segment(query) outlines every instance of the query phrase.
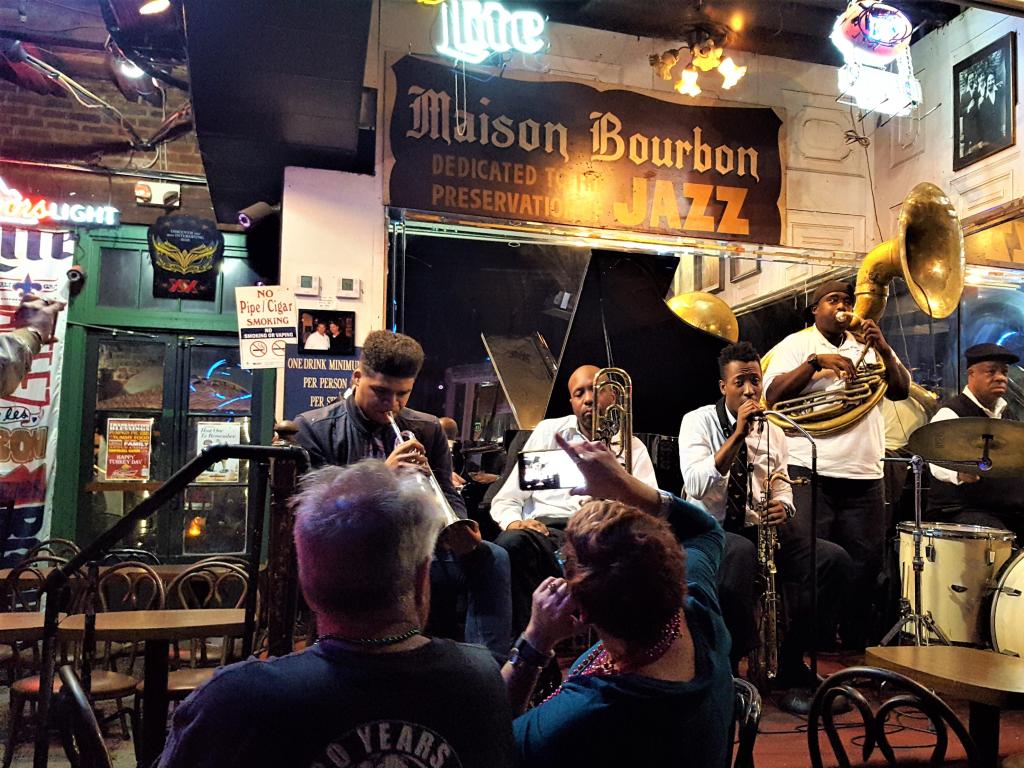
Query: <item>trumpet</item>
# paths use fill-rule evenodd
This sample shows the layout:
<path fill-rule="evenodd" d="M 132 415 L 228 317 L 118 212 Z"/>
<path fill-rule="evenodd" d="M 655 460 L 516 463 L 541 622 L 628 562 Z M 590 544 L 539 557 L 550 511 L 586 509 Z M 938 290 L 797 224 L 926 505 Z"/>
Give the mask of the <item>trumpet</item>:
<path fill-rule="evenodd" d="M 770 474 L 763 488 L 761 500 L 755 508 L 759 519 L 757 537 L 757 559 L 763 590 L 759 600 L 758 623 L 759 646 L 750 654 L 749 661 L 751 677 L 759 689 L 767 690 L 769 683 L 778 676 L 780 639 L 778 612 L 780 599 L 776 583 L 777 570 L 775 556 L 780 546 L 776 527 L 767 524 L 767 516 L 775 482 L 782 482 L 791 486 L 806 484 L 807 478 L 790 479 L 784 470 L 778 470 Z"/>
<path fill-rule="evenodd" d="M 442 513 L 445 527 L 461 522 L 465 522 L 465 518 L 460 518 L 453 509 L 433 473 L 432 469 L 428 467 L 429 472 L 425 475 L 425 479 Z M 389 413 L 388 418 L 396 437 L 396 444 L 403 444 L 414 438 L 413 434 L 401 431 L 396 422 L 393 414 Z"/>

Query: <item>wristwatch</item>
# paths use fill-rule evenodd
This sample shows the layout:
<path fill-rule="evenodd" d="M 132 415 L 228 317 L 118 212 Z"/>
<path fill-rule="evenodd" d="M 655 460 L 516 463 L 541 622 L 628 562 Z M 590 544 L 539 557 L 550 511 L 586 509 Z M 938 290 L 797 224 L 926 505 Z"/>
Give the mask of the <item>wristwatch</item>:
<path fill-rule="evenodd" d="M 658 489 L 659 501 L 659 513 L 661 518 L 667 518 L 673 507 L 674 501 L 672 494 L 664 490 Z"/>
<path fill-rule="evenodd" d="M 810 365 L 815 372 L 819 372 L 822 370 L 822 366 L 818 359 L 817 354 L 812 354 L 805 362 Z"/>
<path fill-rule="evenodd" d="M 523 634 L 519 637 L 511 648 L 508 660 L 513 667 L 526 666 L 534 667 L 539 669 L 545 667 L 555 655 L 554 651 L 547 654 L 542 653 L 531 645 Z"/>

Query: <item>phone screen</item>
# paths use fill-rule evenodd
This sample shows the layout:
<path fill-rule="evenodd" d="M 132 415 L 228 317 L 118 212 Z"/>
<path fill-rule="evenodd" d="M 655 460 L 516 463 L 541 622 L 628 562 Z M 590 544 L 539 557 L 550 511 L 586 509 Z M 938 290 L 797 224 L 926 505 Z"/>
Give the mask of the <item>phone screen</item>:
<path fill-rule="evenodd" d="M 569 455 L 560 448 L 551 450 L 523 451 L 518 455 L 519 485 L 521 490 L 534 490 L 567 489 L 584 485 L 585 481 L 579 469 Z"/>

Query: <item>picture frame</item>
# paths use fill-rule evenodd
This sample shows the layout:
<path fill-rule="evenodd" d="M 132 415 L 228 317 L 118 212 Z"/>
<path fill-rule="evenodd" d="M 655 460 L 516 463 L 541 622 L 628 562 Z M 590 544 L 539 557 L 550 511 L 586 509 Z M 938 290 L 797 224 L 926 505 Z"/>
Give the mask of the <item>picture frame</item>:
<path fill-rule="evenodd" d="M 958 171 L 1016 144 L 1016 108 L 1017 100 L 1016 63 L 1016 33 L 1010 32 L 953 65 L 953 170 Z"/>
<path fill-rule="evenodd" d="M 760 258 L 754 259 L 746 259 L 730 258 L 730 283 L 737 283 L 756 275 L 760 274 L 762 266 Z"/>
<path fill-rule="evenodd" d="M 694 290 L 714 294 L 723 291 L 725 287 L 725 262 L 721 257 L 705 254 L 694 254 Z"/>
<path fill-rule="evenodd" d="M 306 356 L 327 356 L 336 357 L 353 355 L 355 351 L 355 312 L 315 308 L 299 308 L 297 315 L 298 354 Z M 335 325 L 339 333 L 335 334 Z"/>

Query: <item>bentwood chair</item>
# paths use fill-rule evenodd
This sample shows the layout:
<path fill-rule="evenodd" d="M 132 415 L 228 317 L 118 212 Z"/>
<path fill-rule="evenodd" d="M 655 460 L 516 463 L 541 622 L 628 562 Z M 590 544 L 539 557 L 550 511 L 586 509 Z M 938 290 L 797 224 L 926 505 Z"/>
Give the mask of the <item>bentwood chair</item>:
<path fill-rule="evenodd" d="M 100 608 L 103 612 L 118 611 L 158 610 L 164 608 L 166 596 L 163 580 L 150 566 L 142 562 L 125 561 L 106 567 L 100 572 L 97 587 Z M 117 661 L 127 659 L 127 673 L 131 673 L 142 646 L 142 642 L 116 643 L 107 640 L 104 653 L 110 669 L 116 670 Z"/>
<path fill-rule="evenodd" d="M 174 578 L 167 590 L 167 606 L 171 608 L 194 609 L 223 608 L 243 608 L 249 587 L 247 572 L 242 567 L 234 563 L 212 560 L 193 564 Z M 182 662 L 188 662 L 191 667 L 205 666 L 212 662 L 219 662 L 224 650 L 230 650 L 231 638 L 224 638 L 222 646 L 218 648 L 208 643 L 206 638 L 195 638 L 187 649 L 180 648 L 176 642 L 172 648 L 172 664 L 179 667 Z"/>
<path fill-rule="evenodd" d="M 62 685 L 55 707 L 65 753 L 71 765 L 77 768 L 114 768 L 91 704 L 72 665 L 64 665 L 59 668 L 58 672 Z"/>
<path fill-rule="evenodd" d="M 109 663 L 105 653 L 97 653 L 91 673 L 91 687 L 88 697 L 91 702 L 114 701 L 117 705 L 116 715 L 121 719 L 123 738 L 128 739 L 126 710 L 122 702 L 133 695 L 138 681 L 134 677 L 106 668 Z M 1 768 L 10 768 L 22 723 L 26 703 L 38 703 L 41 687 L 41 677 L 37 674 L 14 680 L 10 688 L 10 720 L 8 726 L 6 748 Z M 74 642 L 61 645 L 58 649 L 58 663 L 65 664 L 76 660 L 81 662 L 80 643 Z M 64 601 L 69 611 L 80 609 L 77 596 L 74 601 Z M 61 681 L 54 679 L 54 693 L 58 692 L 62 686 Z M 17 575 L 14 569 L 8 577 L 8 582 Z M 84 590 L 80 588 L 71 592 L 80 596 Z M 40 588 L 44 577 L 37 571 Z M 102 600 L 96 608 L 102 611 Z"/>
<path fill-rule="evenodd" d="M 733 753 L 732 768 L 754 768 L 753 751 L 763 710 L 762 699 L 756 686 L 744 679 L 734 678 L 734 716 L 731 731 L 731 735 L 734 746 Z"/>
<path fill-rule="evenodd" d="M 79 554 L 80 548 L 73 542 L 66 539 L 55 538 L 42 541 L 27 551 L 22 561 L 34 559 L 39 555 L 60 558 L 67 561 Z"/>
<path fill-rule="evenodd" d="M 863 727 L 861 741 L 846 741 L 860 745 L 861 765 L 866 765 L 876 746 L 889 767 L 901 764 L 890 737 L 906 728 L 905 721 L 914 717 L 914 734 L 932 734 L 934 739 L 928 760 L 919 759 L 920 764 L 944 765 L 951 730 L 964 747 L 970 768 L 981 768 L 982 764 L 979 750 L 966 728 L 949 706 L 929 690 L 911 679 L 893 671 L 870 667 L 851 667 L 833 674 L 820 685 L 814 696 L 808 716 L 807 738 L 812 768 L 822 768 L 823 762 L 818 732 L 823 729 L 839 766 L 851 766 L 845 745 L 833 716 L 833 702 L 842 696 L 848 699 L 859 716 Z M 858 689 L 867 687 L 884 691 L 885 701 L 876 696 L 871 701 Z M 844 722 L 842 726 L 845 735 L 860 730 Z M 909 758 L 901 755 L 904 763 Z M 927 744 L 918 748 L 929 749 Z"/>

